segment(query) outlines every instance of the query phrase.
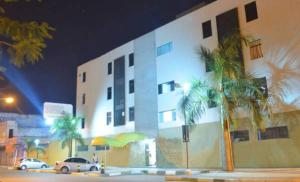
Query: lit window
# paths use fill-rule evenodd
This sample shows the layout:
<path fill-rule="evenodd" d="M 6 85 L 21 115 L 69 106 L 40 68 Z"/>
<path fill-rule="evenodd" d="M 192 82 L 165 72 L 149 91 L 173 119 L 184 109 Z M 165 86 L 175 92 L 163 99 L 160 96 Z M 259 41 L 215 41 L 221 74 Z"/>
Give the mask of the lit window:
<path fill-rule="evenodd" d="M 158 47 L 157 50 L 157 56 L 160 56 L 165 54 L 171 52 L 173 47 L 172 42 L 168 42 L 170 43 L 167 43 Z"/>
<path fill-rule="evenodd" d="M 257 11 L 256 2 L 254 2 L 256 1 L 252 2 L 248 4 L 245 5 L 246 21 L 249 22 L 258 18 Z"/>
<path fill-rule="evenodd" d="M 130 54 L 129 55 L 129 67 L 133 66 L 134 64 L 134 54 L 132 53 Z"/>
<path fill-rule="evenodd" d="M 167 111 L 161 112 L 159 114 L 159 122 L 163 123 L 166 122 L 176 121 L 176 110 L 169 110 L 171 111 Z"/>
<path fill-rule="evenodd" d="M 112 120 L 112 113 L 111 112 L 107 112 L 106 115 L 106 125 L 110 125 Z"/>
<path fill-rule="evenodd" d="M 249 141 L 249 131 L 247 130 L 240 130 L 238 131 L 232 131 L 231 134 L 231 140 L 234 142 L 238 142 Z"/>
<path fill-rule="evenodd" d="M 263 132 L 259 130 L 258 133 L 258 139 L 261 140 L 273 139 L 280 138 L 286 138 L 290 137 L 288 135 L 288 127 L 286 126 L 283 126 L 279 127 L 274 127 L 266 128 L 265 132 Z"/>
<path fill-rule="evenodd" d="M 175 83 L 174 81 L 170 81 L 170 82 L 163 83 L 158 85 L 158 94 L 161 94 L 171 92 L 175 90 Z"/>
<path fill-rule="evenodd" d="M 254 41 L 253 41 L 249 43 L 250 51 L 250 59 L 252 60 L 257 59 L 263 57 L 263 55 L 261 47 L 261 40 L 259 39 Z"/>

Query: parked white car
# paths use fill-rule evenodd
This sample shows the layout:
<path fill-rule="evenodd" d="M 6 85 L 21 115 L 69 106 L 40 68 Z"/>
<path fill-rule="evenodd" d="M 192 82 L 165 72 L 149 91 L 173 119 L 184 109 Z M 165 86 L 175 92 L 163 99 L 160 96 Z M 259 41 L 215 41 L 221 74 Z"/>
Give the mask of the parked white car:
<path fill-rule="evenodd" d="M 62 162 L 56 162 L 56 165 L 54 169 L 59 173 L 61 173 L 65 174 L 69 173 L 73 171 L 81 171 L 79 172 L 86 171 L 98 171 L 100 168 L 99 164 L 89 162 L 89 161 L 83 158 L 73 157 L 74 158 L 69 158 Z"/>
<path fill-rule="evenodd" d="M 22 169 L 20 170 L 31 169 L 46 168 L 48 167 L 47 163 L 44 162 L 40 160 L 33 158 L 29 158 L 25 159 L 20 159 L 18 163 L 17 164 L 17 168 Z"/>

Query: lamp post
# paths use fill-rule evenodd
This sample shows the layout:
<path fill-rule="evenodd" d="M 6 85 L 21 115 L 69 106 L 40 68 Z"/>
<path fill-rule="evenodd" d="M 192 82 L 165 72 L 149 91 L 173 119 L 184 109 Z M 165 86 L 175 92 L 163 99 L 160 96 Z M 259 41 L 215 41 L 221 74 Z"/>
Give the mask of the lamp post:
<path fill-rule="evenodd" d="M 38 158 L 38 146 L 40 142 L 40 140 L 39 139 L 35 139 L 34 142 L 36 146 L 36 150 L 37 160 Z"/>
<path fill-rule="evenodd" d="M 4 102 L 4 104 L 10 105 L 14 103 L 15 101 L 14 97 L 8 96 L 9 97 L 4 97 L 0 98 L 0 100 Z"/>

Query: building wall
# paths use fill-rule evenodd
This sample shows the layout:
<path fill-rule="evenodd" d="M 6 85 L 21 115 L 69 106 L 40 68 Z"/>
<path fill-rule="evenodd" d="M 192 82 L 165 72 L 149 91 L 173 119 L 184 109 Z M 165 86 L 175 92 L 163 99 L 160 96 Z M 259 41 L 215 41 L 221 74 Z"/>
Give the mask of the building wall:
<path fill-rule="evenodd" d="M 275 126 L 279 121 L 284 125 L 288 126 L 290 135 L 288 139 L 276 139 L 261 141 L 255 140 L 256 133 L 251 130 L 252 140 L 246 142 L 234 143 L 234 154 L 236 167 L 293 167 L 298 165 L 299 161 L 297 156 L 298 148 L 297 132 L 299 127 L 297 116 L 291 124 L 290 112 L 299 110 L 300 70 L 299 58 L 300 52 L 299 35 L 300 25 L 295 17 L 300 17 L 300 1 L 292 0 L 280 1 L 256 0 L 258 18 L 246 23 L 245 5 L 254 1 L 252 0 L 228 0 L 226 1 L 216 1 L 177 19 L 99 57 L 78 67 L 78 76 L 85 71 L 87 72 L 87 83 L 81 83 L 81 77 L 77 81 L 77 114 L 86 116 L 88 126 L 83 131 L 85 137 L 92 137 L 106 135 L 113 135 L 121 132 L 142 131 L 140 123 L 145 124 L 151 132 L 150 137 L 154 137 L 158 131 L 157 142 L 157 165 L 164 167 L 184 167 L 186 163 L 185 158 L 185 146 L 181 141 L 181 125 L 184 123 L 177 111 L 175 121 L 160 123 L 157 116 L 159 112 L 177 109 L 177 104 L 182 94 L 182 86 L 193 79 L 207 80 L 208 84 L 212 84 L 211 79 L 212 73 L 205 72 L 205 64 L 201 61 L 198 51 L 201 45 L 213 50 L 218 46 L 218 34 L 216 17 L 222 13 L 237 8 L 239 24 L 241 33 L 253 39 L 260 39 L 263 57 L 258 59 L 250 60 L 250 47 L 243 47 L 244 64 L 246 72 L 256 77 L 266 77 L 270 98 L 273 104 L 272 109 L 276 114 L 271 124 L 266 122 L 266 126 Z M 126 65 L 128 62 L 128 55 L 131 51 L 135 53 L 136 71 L 133 66 L 125 70 L 126 79 L 132 78 L 136 80 L 135 90 L 136 94 L 126 95 L 126 107 L 125 116 L 128 116 L 128 107 L 135 105 L 136 122 L 129 122 L 126 118 L 126 125 L 119 127 L 105 126 L 106 112 L 113 109 L 113 100 L 106 101 L 106 88 L 113 85 L 112 75 L 107 76 L 107 63 L 125 54 Z M 207 110 L 191 133 L 190 152 L 190 166 L 215 168 L 220 167 L 219 126 L 219 108 L 215 107 Z M 158 84 L 165 83 L 173 80 L 176 84 L 175 91 L 157 95 L 157 100 L 153 100 L 155 97 L 154 93 Z M 153 58 L 153 46 L 158 47 L 172 41 L 172 49 L 169 53 Z M 118 165 L 129 165 L 129 156 L 134 153 L 128 149 L 121 152 L 124 158 L 121 159 L 117 152 L 110 155 L 116 155 L 119 163 L 110 163 Z M 211 20 L 212 36 L 203 39 L 202 23 Z M 81 93 L 87 93 L 87 104 L 81 105 Z M 252 128 L 246 122 L 241 122 L 240 127 Z M 157 119 L 154 124 L 147 122 Z M 246 117 L 245 113 L 240 113 L 242 117 Z M 143 66 L 149 66 L 147 71 Z M 148 52 L 144 48 L 149 48 Z M 269 155 L 270 149 L 273 149 Z M 145 70 L 145 74 L 141 73 Z M 149 92 L 145 92 L 148 88 Z M 145 93 L 145 97 L 141 96 Z M 153 107 L 157 104 L 157 108 Z"/>

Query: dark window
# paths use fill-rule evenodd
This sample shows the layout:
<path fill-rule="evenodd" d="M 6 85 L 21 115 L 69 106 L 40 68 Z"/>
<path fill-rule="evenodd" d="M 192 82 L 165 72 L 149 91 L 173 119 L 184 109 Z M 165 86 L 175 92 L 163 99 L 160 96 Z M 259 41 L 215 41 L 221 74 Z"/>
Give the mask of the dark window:
<path fill-rule="evenodd" d="M 84 129 L 85 127 L 85 118 L 82 118 L 81 121 L 81 128 Z"/>
<path fill-rule="evenodd" d="M 261 47 L 261 40 L 259 39 L 254 41 L 253 41 L 249 43 L 250 53 L 250 59 L 252 60 L 257 59 L 263 57 L 263 55 Z"/>
<path fill-rule="evenodd" d="M 86 102 L 86 95 L 84 94 L 82 94 L 82 104 L 85 104 Z"/>
<path fill-rule="evenodd" d="M 129 107 L 129 121 L 134 121 L 134 107 Z"/>
<path fill-rule="evenodd" d="M 288 127 L 286 126 L 282 126 L 280 127 L 276 127 L 266 128 L 265 132 L 263 132 L 259 130 L 258 135 L 258 139 L 261 140 L 273 139 L 280 138 L 286 138 L 290 137 L 288 135 Z"/>
<path fill-rule="evenodd" d="M 266 77 L 261 77 L 263 78 L 258 78 L 254 79 L 256 86 L 260 89 L 261 95 L 262 93 L 265 98 L 269 97 L 268 96 L 268 90 Z"/>
<path fill-rule="evenodd" d="M 257 11 L 256 2 L 255 1 L 248 4 L 245 5 L 246 19 L 247 22 L 249 22 L 258 18 Z"/>
<path fill-rule="evenodd" d="M 174 91 L 175 89 L 175 83 L 174 81 L 170 81 L 170 82 L 163 83 L 158 85 L 158 94 L 161 94 Z"/>
<path fill-rule="evenodd" d="M 208 102 L 208 108 L 212 108 L 217 106 L 217 104 L 214 100 L 216 96 L 216 91 L 212 89 L 210 90 L 209 90 L 207 94 L 209 99 Z"/>
<path fill-rule="evenodd" d="M 106 115 L 106 124 L 109 125 L 110 125 L 110 124 L 112 120 L 112 113 L 111 112 L 107 112 Z"/>
<path fill-rule="evenodd" d="M 98 151 L 104 150 L 108 150 L 111 148 L 109 146 L 105 146 L 107 147 L 100 145 L 99 146 L 95 146 L 95 150 Z"/>
<path fill-rule="evenodd" d="M 82 77 L 82 82 L 86 82 L 86 72 L 83 72 Z"/>
<path fill-rule="evenodd" d="M 112 87 L 108 87 L 107 90 L 107 100 L 110 100 L 112 97 Z"/>
<path fill-rule="evenodd" d="M 82 158 L 74 158 L 73 161 L 77 163 L 88 163 L 88 161 Z"/>
<path fill-rule="evenodd" d="M 80 145 L 78 146 L 77 147 L 77 151 L 88 151 L 88 145 Z"/>
<path fill-rule="evenodd" d="M 129 93 L 134 93 L 134 80 L 129 80 Z"/>
<path fill-rule="evenodd" d="M 160 56 L 168 53 L 172 51 L 173 47 L 172 42 L 168 42 L 170 43 L 167 43 L 158 47 L 157 48 L 157 56 Z"/>
<path fill-rule="evenodd" d="M 249 141 L 249 131 L 247 130 L 241 130 L 237 131 L 232 131 L 231 134 L 231 140 L 234 142 Z"/>
<path fill-rule="evenodd" d="M 42 161 L 35 159 L 33 159 L 33 162 L 37 162 L 40 163 Z"/>
<path fill-rule="evenodd" d="M 134 54 L 132 53 L 130 54 L 129 55 L 129 67 L 134 65 Z"/>
<path fill-rule="evenodd" d="M 67 159 L 63 162 L 73 162 L 73 158 L 68 158 L 70 159 Z"/>
<path fill-rule="evenodd" d="M 9 129 L 9 134 L 8 138 L 13 138 L 14 137 L 13 130 L 14 129 Z"/>
<path fill-rule="evenodd" d="M 110 63 L 112 62 L 108 63 L 108 74 L 109 76 L 112 72 L 112 63 Z"/>
<path fill-rule="evenodd" d="M 203 39 L 208 37 L 212 36 L 212 34 L 211 21 L 210 20 L 203 23 L 202 24 L 203 35 Z"/>

